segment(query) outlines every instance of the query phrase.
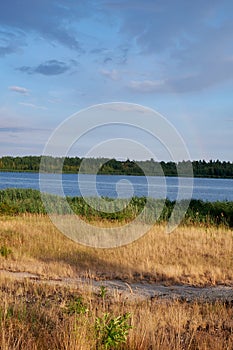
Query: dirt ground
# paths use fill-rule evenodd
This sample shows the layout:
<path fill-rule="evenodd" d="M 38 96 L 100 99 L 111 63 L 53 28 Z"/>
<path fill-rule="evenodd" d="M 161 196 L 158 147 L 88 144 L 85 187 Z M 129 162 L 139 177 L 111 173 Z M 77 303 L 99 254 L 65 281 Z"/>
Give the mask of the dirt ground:
<path fill-rule="evenodd" d="M 79 290 L 88 289 L 95 291 L 104 285 L 110 294 L 118 293 L 124 298 L 134 301 L 138 299 L 152 299 L 154 298 L 160 300 L 177 300 L 189 302 L 196 301 L 210 302 L 221 301 L 226 302 L 230 305 L 233 305 L 233 286 L 220 285 L 207 287 L 196 287 L 189 285 L 166 285 L 151 283 L 146 283 L 139 282 L 133 283 L 129 283 L 119 280 L 107 280 L 103 281 L 86 278 L 82 278 L 78 277 L 74 278 L 45 279 L 38 275 L 27 272 L 0 270 L 0 273 L 2 277 L 10 278 L 18 280 L 30 280 L 39 283 L 68 286 L 77 286 L 81 289 Z"/>

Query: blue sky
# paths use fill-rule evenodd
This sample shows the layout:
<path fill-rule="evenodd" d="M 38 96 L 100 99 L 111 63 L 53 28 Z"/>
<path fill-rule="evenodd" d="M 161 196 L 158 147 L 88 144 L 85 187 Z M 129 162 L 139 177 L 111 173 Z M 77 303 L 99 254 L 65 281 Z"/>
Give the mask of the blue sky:
<path fill-rule="evenodd" d="M 9 0 L 0 2 L 0 67 L 1 71 L 0 88 L 0 155 L 37 155 L 42 154 L 46 141 L 53 130 L 64 120 L 77 111 L 95 104 L 117 101 L 121 101 L 140 104 L 155 109 L 166 117 L 175 127 L 182 136 L 189 150 L 191 159 L 216 159 L 232 161 L 233 131 L 233 1 L 144 0 L 100 0 L 96 1 L 60 0 Z M 76 151 L 78 156 L 85 156 L 86 145 L 80 146 Z M 133 138 L 133 131 L 127 136 Z M 109 130 L 108 137 L 112 136 Z"/>

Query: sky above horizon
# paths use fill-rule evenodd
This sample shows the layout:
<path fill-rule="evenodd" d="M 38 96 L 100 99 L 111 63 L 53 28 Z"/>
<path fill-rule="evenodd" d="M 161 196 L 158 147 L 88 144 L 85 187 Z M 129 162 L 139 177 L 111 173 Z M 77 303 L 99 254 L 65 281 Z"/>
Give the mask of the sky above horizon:
<path fill-rule="evenodd" d="M 217 1 L 157 0 L 100 0 L 96 1 L 62 0 L 9 0 L 0 2 L 0 65 L 1 73 L 0 90 L 0 156 L 11 155 L 41 155 L 50 135 L 57 126 L 69 117 L 80 110 L 96 104 L 120 101 L 139 104 L 156 110 L 168 120 L 182 136 L 192 159 L 216 159 L 233 161 L 232 153 L 233 139 L 233 2 L 229 0 Z M 134 138 L 135 130 L 127 130 L 109 128 L 100 130 L 101 136 L 96 137 L 92 131 L 75 149 L 76 153 L 70 155 L 85 156 L 89 142 L 93 145 L 93 137 L 103 142 L 104 138 L 118 137 Z M 137 154 L 132 152 L 129 157 L 137 159 Z M 142 134 L 138 136 L 137 142 L 146 137 Z M 104 152 L 95 156 L 105 156 Z M 108 156 L 112 154 L 108 148 Z M 116 156 L 113 150 L 112 157 Z"/>

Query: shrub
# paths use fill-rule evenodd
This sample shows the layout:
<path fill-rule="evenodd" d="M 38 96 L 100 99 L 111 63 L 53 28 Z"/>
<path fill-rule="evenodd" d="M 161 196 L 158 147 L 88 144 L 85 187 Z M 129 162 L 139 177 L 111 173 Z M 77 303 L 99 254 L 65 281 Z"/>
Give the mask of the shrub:
<path fill-rule="evenodd" d="M 97 317 L 95 323 L 95 327 L 97 338 L 97 349 L 106 349 L 115 348 L 119 345 L 126 342 L 129 331 L 132 327 L 129 323 L 129 319 L 131 315 L 129 312 L 121 316 L 111 318 L 110 313 L 106 313 L 101 317 Z"/>
<path fill-rule="evenodd" d="M 8 257 L 12 252 L 12 250 L 8 248 L 4 245 L 5 246 L 1 246 L 0 251 L 1 256 L 7 259 Z"/>
<path fill-rule="evenodd" d="M 84 304 L 83 299 L 82 297 L 77 297 L 75 298 L 69 302 L 66 308 L 66 312 L 70 315 L 77 314 L 84 314 L 88 312 L 88 309 L 86 305 Z"/>

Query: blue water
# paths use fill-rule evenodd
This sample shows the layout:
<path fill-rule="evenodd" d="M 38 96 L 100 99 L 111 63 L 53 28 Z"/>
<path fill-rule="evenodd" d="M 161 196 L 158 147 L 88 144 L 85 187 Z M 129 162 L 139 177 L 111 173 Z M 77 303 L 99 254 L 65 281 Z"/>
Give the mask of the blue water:
<path fill-rule="evenodd" d="M 190 183 L 191 178 L 161 177 L 126 176 L 122 175 L 90 175 L 62 174 L 62 188 L 65 195 L 72 196 L 94 196 L 98 195 L 113 198 L 119 197 L 124 198 L 128 198 L 133 195 L 138 197 L 145 196 L 156 198 L 167 198 L 171 200 L 177 199 L 178 190 L 180 189 L 180 198 L 190 198 L 192 187 Z M 199 199 L 207 201 L 225 201 L 223 200 L 233 201 L 233 179 L 220 179 L 194 178 L 194 183 L 192 197 L 194 199 Z M 11 188 L 25 188 L 40 189 L 39 182 L 39 173 L 7 172 L 0 172 L 0 189 Z M 55 174 L 47 174 L 42 177 L 43 181 L 43 191 L 50 193 L 60 194 L 59 187 L 59 175 Z M 179 184 L 180 180 L 183 183 Z"/>

